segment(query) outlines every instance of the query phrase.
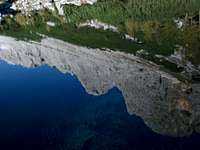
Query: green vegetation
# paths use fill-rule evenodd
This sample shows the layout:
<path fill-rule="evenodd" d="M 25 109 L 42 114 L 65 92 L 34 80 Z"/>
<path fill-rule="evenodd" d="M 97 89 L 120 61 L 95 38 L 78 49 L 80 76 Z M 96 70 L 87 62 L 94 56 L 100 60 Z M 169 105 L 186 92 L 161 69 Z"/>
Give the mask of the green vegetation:
<path fill-rule="evenodd" d="M 101 21 L 118 26 L 119 28 L 121 24 L 123 26 L 126 22 L 131 20 L 134 21 L 163 21 L 170 20 L 174 18 L 178 17 L 187 13 L 192 14 L 197 11 L 199 11 L 200 5 L 200 1 L 198 0 L 99 0 L 97 3 L 92 6 L 88 5 L 82 6 L 83 7 L 73 6 L 68 6 L 70 5 L 65 6 L 65 12 L 67 20 L 72 23 L 76 23 L 87 20 L 88 19 L 93 19 L 95 18 Z"/>
<path fill-rule="evenodd" d="M 195 16 L 200 8 L 200 0 L 100 0 L 92 6 L 90 5 L 85 5 L 81 7 L 68 5 L 64 7 L 65 17 L 59 16 L 56 12 L 52 12 L 48 10 L 33 12 L 31 17 L 20 15 L 22 14 L 17 14 L 14 18 L 6 17 L 0 26 L 0 34 L 16 37 L 17 39 L 30 40 L 39 40 L 42 38 L 39 34 L 43 34 L 79 45 L 95 48 L 106 48 L 123 51 L 135 54 L 139 49 L 145 49 L 150 55 L 145 57 L 145 58 L 166 66 L 172 70 L 179 71 L 174 64 L 165 61 L 161 62 L 154 56 L 157 54 L 168 56 L 174 52 L 176 45 L 181 45 L 187 48 L 187 58 L 195 64 L 200 64 L 200 60 L 198 59 L 200 56 L 200 28 L 197 21 L 192 24 L 188 24 L 182 29 L 178 29 L 172 19 L 180 17 L 184 20 L 186 15 L 189 16 Z M 99 21 L 114 25 L 119 29 L 120 33 L 114 33 L 110 31 L 106 31 L 87 28 L 77 28 L 76 25 L 89 19 L 98 19 Z M 132 36 L 139 38 L 143 43 L 139 44 L 131 41 L 124 38 L 124 32 Z M 56 23 L 56 27 L 51 27 L 46 24 L 47 21 L 51 21 Z"/>
<path fill-rule="evenodd" d="M 100 21 L 117 26 L 122 33 L 127 33 L 132 36 L 136 37 L 143 41 L 144 43 L 142 48 L 146 50 L 152 54 L 159 54 L 167 56 L 173 53 L 176 45 L 182 45 L 188 48 L 188 52 L 187 57 L 195 64 L 200 64 L 200 60 L 198 59 L 200 55 L 200 34 L 198 25 L 194 24 L 193 25 L 189 25 L 183 30 L 178 30 L 173 20 L 174 19 L 180 17 L 184 18 L 186 15 L 191 16 L 196 16 L 200 8 L 200 0 L 99 0 L 99 2 L 92 6 L 86 5 L 81 7 L 73 6 L 65 6 L 65 12 L 68 23 L 76 24 L 92 19 L 97 19 Z"/>
<path fill-rule="evenodd" d="M 48 16 L 50 12 L 46 12 L 46 13 L 45 17 L 41 12 L 39 13 L 35 13 L 31 19 L 30 23 L 26 25 L 21 25 L 14 19 L 8 18 L 7 17 L 3 23 L 2 21 L 1 30 L 1 34 L 14 37 L 18 39 L 25 40 L 35 40 L 39 41 L 42 37 L 39 35 L 43 34 L 48 36 L 56 38 L 72 43 L 93 48 L 109 48 L 115 50 L 120 50 L 125 51 L 131 53 L 135 53 L 136 51 L 137 50 L 141 48 L 141 45 L 136 43 L 132 42 L 129 40 L 124 39 L 123 34 L 115 33 L 110 31 L 98 30 L 91 28 L 77 28 L 75 25 L 71 24 L 62 23 L 58 20 L 57 19 L 52 17 L 51 20 L 53 19 L 57 24 L 57 26 L 55 27 L 49 27 L 46 23 L 46 21 L 49 21 Z"/>

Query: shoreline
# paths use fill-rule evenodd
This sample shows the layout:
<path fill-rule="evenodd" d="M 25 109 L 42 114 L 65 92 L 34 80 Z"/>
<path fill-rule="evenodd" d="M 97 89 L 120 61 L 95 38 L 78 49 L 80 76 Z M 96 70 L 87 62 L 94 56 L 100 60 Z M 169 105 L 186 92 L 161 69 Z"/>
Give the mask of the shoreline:
<path fill-rule="evenodd" d="M 200 84 L 186 84 L 169 74 L 159 69 L 157 65 L 149 63 L 138 57 L 128 54 L 122 52 L 106 51 L 77 46 L 57 39 L 49 38 L 42 39 L 41 42 L 34 42 L 17 41 L 13 38 L 10 37 L 0 36 L 0 58 L 8 62 L 28 68 L 34 68 L 43 65 L 47 65 L 58 70 L 64 74 L 69 73 L 77 76 L 77 77 L 88 93 L 94 95 L 98 96 L 103 94 L 114 87 L 116 87 L 121 91 L 125 101 L 128 113 L 130 114 L 135 114 L 141 117 L 148 126 L 154 131 L 161 134 L 181 137 L 191 135 L 195 131 L 199 132 L 200 128 L 197 122 L 200 118 L 199 104 L 200 88 Z M 173 124 L 175 120 L 177 123 Z M 163 118 L 167 118 L 164 121 Z M 188 117 L 187 113 L 190 114 Z"/>

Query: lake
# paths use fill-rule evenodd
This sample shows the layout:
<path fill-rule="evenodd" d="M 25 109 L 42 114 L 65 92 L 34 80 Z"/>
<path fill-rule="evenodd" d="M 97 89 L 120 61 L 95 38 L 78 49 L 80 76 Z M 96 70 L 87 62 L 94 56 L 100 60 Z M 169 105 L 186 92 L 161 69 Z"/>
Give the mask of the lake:
<path fill-rule="evenodd" d="M 150 104 L 146 107 L 139 103 L 133 105 L 128 102 L 129 98 L 146 103 L 143 98 L 148 99 L 140 91 L 134 92 L 138 87 L 131 82 L 134 76 L 134 72 L 127 72 L 126 65 L 130 70 L 139 66 L 126 58 L 127 62 L 123 61 L 122 66 L 125 70 L 121 69 L 119 64 L 113 62 L 121 61 L 125 58 L 120 55 L 120 59 L 113 59 L 118 57 L 116 52 L 116 57 L 110 56 L 110 52 L 101 52 L 97 51 L 99 59 L 93 59 L 91 51 L 80 56 L 70 51 L 59 51 L 59 49 L 32 48 L 27 50 L 16 47 L 8 50 L 9 40 L 5 40 L 8 45 L 1 46 L 0 55 L 1 60 L 0 63 L 0 84 L 0 144 L 0 148 L 4 150 L 18 149 L 23 150 L 100 150 L 140 150 L 144 149 L 157 150 L 186 150 L 190 149 L 195 150 L 200 146 L 200 135 L 187 126 L 183 123 L 175 122 L 174 125 L 170 122 L 165 120 L 173 120 L 175 115 L 169 116 L 158 112 L 166 111 L 164 101 L 156 101 L 153 106 Z M 109 60 L 112 60 L 112 64 L 108 71 L 103 73 L 105 64 L 101 66 L 100 64 L 107 61 L 103 54 L 109 55 Z M 165 126 L 157 121 L 163 117 Z M 187 118 L 187 114 L 181 112 L 181 116 Z M 81 48 L 76 51 L 83 52 L 84 49 Z M 83 58 L 91 54 L 86 60 Z M 156 112 L 148 116 L 151 111 Z M 138 98 L 135 94 L 142 95 Z M 155 107 L 157 103 L 161 107 Z M 92 63 L 99 65 L 93 66 Z M 147 73 L 143 70 L 142 74 Z M 77 59 L 71 59 L 72 56 Z M 84 60 L 82 63 L 79 59 Z M 120 76 L 121 72 L 125 73 Z M 176 128 L 179 132 L 174 131 Z M 173 135 L 181 135 L 179 137 Z M 174 119 L 179 120 L 179 118 Z"/>

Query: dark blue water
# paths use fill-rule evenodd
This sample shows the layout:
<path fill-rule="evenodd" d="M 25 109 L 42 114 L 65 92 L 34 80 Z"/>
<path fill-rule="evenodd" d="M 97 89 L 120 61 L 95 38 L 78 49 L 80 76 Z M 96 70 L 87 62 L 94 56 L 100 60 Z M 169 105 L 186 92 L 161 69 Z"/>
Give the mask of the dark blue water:
<path fill-rule="evenodd" d="M 86 150 L 140 150 L 144 149 L 157 150 L 195 150 L 200 148 L 200 135 L 193 135 L 187 138 L 175 138 L 159 135 L 151 131 L 143 122 L 141 118 L 135 116 L 131 116 L 127 113 L 125 104 L 121 92 L 116 88 L 111 89 L 107 94 L 100 96 L 93 96 L 88 94 L 75 76 L 60 73 L 58 70 L 45 66 L 39 67 L 35 69 L 28 69 L 18 66 L 12 66 L 0 60 L 0 150 Z"/>
<path fill-rule="evenodd" d="M 11 8 L 12 6 L 12 2 L 13 4 L 12 0 L 4 0 L 4 3 L 0 4 L 0 14 L 3 15 L 11 14 L 15 14 L 17 12 L 15 10 Z"/>

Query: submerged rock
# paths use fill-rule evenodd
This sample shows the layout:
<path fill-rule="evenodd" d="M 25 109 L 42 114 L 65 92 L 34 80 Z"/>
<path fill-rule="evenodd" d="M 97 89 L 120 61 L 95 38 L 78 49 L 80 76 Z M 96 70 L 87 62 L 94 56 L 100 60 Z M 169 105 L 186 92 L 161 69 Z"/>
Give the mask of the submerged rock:
<path fill-rule="evenodd" d="M 1 36 L 0 39 L 0 58 L 12 64 L 21 65 L 28 68 L 32 68 L 46 64 L 57 69 L 61 72 L 75 74 L 85 88 L 88 93 L 95 95 L 100 95 L 105 93 L 111 88 L 116 87 L 122 91 L 129 114 L 135 114 L 141 117 L 148 126 L 154 131 L 161 134 L 175 136 L 184 136 L 191 135 L 193 131 L 200 131 L 199 123 L 200 121 L 200 84 L 185 84 L 166 72 L 159 70 L 159 67 L 144 60 L 138 57 L 120 52 L 106 51 L 102 51 L 98 49 L 92 49 L 76 46 L 56 39 L 48 38 L 43 39 L 40 43 L 34 42 L 17 41 L 13 38 Z"/>

